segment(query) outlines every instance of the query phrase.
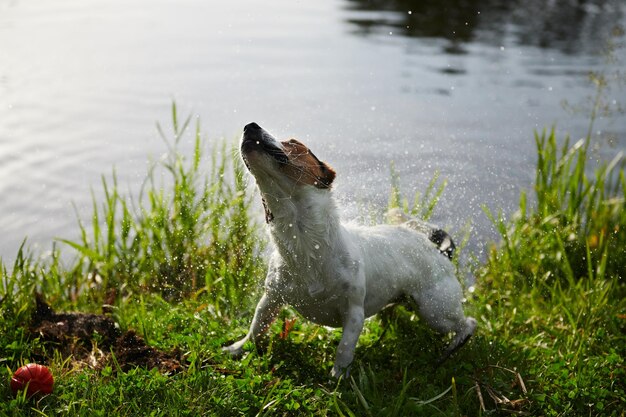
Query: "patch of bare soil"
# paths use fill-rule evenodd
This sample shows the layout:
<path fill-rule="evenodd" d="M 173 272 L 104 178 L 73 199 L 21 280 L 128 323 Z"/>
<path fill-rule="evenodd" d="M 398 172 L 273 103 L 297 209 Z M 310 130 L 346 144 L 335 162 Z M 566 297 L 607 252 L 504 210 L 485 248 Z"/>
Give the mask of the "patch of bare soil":
<path fill-rule="evenodd" d="M 49 306 L 41 295 L 36 296 L 36 309 L 32 316 L 30 330 L 32 337 L 38 337 L 47 350 L 51 348 L 60 352 L 63 357 L 71 357 L 78 365 L 101 369 L 109 364 L 115 369 L 112 354 L 115 358 L 115 361 L 123 371 L 127 371 L 135 367 L 158 368 L 160 372 L 170 374 L 182 371 L 184 362 L 180 351 L 165 352 L 148 345 L 133 329 L 123 333 L 112 319 L 105 315 L 91 314 L 74 312 L 68 313 L 57 313 Z"/>

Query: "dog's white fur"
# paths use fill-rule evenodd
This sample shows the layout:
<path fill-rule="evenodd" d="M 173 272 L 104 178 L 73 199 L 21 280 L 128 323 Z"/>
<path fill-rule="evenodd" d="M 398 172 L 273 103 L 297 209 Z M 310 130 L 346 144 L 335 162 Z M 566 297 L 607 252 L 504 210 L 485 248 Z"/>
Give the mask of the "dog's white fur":
<path fill-rule="evenodd" d="M 318 324 L 344 328 L 331 375 L 338 377 L 346 372 L 353 359 L 355 348 L 366 317 L 376 314 L 386 306 L 408 296 L 415 301 L 420 318 L 436 331 L 445 334 L 456 333 L 445 353 L 445 357 L 462 345 L 474 332 L 477 320 L 464 316 L 462 305 L 462 290 L 450 260 L 442 255 L 427 235 L 411 224 L 364 227 L 342 223 L 329 186 L 335 173 L 298 141 L 280 142 L 253 122 L 245 127 L 241 145 L 243 159 L 255 178 L 265 204 L 274 251 L 271 257 L 262 297 L 257 306 L 250 329 L 245 337 L 224 349 L 234 355 L 241 355 L 243 346 L 249 340 L 256 341 L 272 322 L 283 306 L 290 305 L 304 317 Z"/>

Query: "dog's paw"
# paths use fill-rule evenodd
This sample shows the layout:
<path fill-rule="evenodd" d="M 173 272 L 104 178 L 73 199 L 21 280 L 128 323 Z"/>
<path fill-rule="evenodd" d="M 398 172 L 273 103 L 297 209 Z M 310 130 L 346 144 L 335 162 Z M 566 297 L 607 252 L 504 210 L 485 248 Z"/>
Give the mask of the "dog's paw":
<path fill-rule="evenodd" d="M 335 364 L 331 372 L 331 377 L 335 379 L 346 379 L 350 377 L 350 367 L 341 367 L 336 364 Z"/>

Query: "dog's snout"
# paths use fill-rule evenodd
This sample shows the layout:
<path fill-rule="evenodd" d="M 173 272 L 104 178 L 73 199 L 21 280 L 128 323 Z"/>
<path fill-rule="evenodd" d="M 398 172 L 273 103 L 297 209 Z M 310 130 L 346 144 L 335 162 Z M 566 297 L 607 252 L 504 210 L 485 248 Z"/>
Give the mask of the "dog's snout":
<path fill-rule="evenodd" d="M 273 157 L 277 161 L 282 164 L 287 162 L 288 158 L 279 142 L 275 140 L 273 136 L 267 132 L 256 123 L 252 122 L 244 126 L 244 129 L 241 142 L 241 151 L 243 155 L 255 151 L 263 151 Z"/>
<path fill-rule="evenodd" d="M 250 132 L 256 130 L 262 130 L 262 129 L 257 123 L 253 122 L 251 122 L 244 127 L 244 132 Z"/>

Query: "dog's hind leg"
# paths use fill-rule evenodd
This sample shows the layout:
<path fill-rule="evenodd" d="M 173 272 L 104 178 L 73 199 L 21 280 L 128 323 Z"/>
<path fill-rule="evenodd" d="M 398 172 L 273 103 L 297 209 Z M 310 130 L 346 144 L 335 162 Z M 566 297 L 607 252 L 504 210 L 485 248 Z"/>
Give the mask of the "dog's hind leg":
<path fill-rule="evenodd" d="M 472 317 L 467 317 L 465 320 L 465 325 L 463 329 L 459 331 L 457 331 L 452 342 L 448 345 L 439 359 L 436 365 L 439 365 L 446 361 L 450 356 L 464 345 L 469 339 L 473 334 L 477 325 L 476 320 Z"/>
<path fill-rule="evenodd" d="M 449 280 L 442 280 L 436 285 L 429 289 L 424 289 L 417 291 L 411 295 L 416 303 L 418 312 L 421 319 L 425 321 L 432 329 L 442 334 L 454 333 L 455 335 L 451 343 L 448 345 L 438 363 L 445 361 L 448 357 L 466 343 L 474 332 L 477 324 L 475 319 L 464 315 L 461 301 L 462 297 L 461 287 L 454 277 Z"/>

